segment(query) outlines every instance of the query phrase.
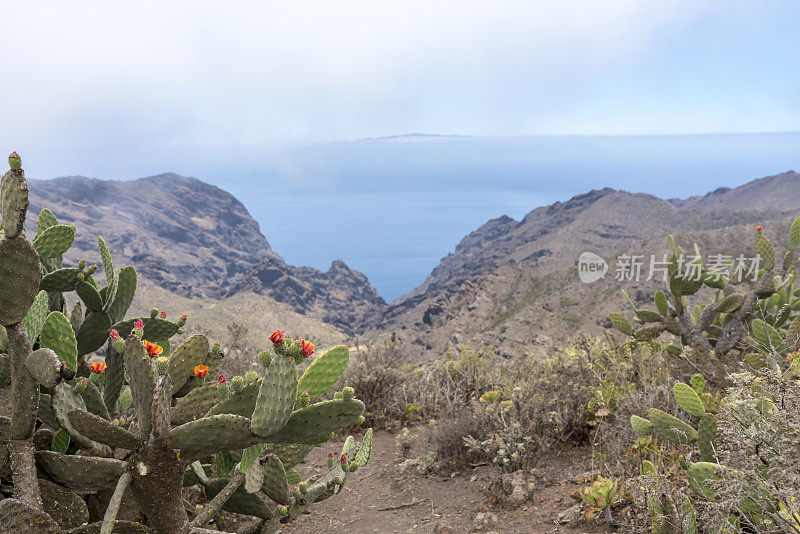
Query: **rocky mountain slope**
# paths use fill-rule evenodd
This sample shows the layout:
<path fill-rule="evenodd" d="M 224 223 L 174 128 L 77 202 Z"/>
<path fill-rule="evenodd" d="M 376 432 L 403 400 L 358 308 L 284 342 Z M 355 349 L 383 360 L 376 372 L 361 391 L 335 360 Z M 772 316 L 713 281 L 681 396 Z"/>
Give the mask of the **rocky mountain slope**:
<path fill-rule="evenodd" d="M 650 195 L 603 189 L 531 211 L 519 222 L 505 216 L 488 222 L 464 238 L 452 254 L 445 257 L 421 286 L 391 304 L 374 326 L 378 331 L 391 332 L 410 344 L 414 353 L 435 354 L 459 344 L 496 346 L 509 358 L 532 352 L 545 352 L 581 332 L 602 330 L 607 312 L 624 308 L 621 288 L 647 299 L 659 285 L 653 281 L 641 284 L 614 282 L 614 257 L 623 252 L 643 254 L 648 261 L 642 278 L 646 277 L 651 253 L 660 259 L 666 250 L 664 238 L 669 232 L 684 237 L 690 245 L 695 240 L 709 253 L 746 252 L 751 243 L 736 240 L 756 224 L 764 224 L 769 235 L 783 244 L 785 225 L 800 213 L 800 173 L 789 172 L 766 178 L 735 188 L 718 190 L 704 197 L 667 201 Z M 604 280 L 587 285 L 579 282 L 576 266 L 579 255 L 587 250 L 608 259 L 612 269 Z"/>
<path fill-rule="evenodd" d="M 216 299 L 244 292 L 250 292 L 286 305 L 293 311 L 332 325 L 337 330 L 352 333 L 361 328 L 366 317 L 375 315 L 385 304 L 363 274 L 352 270 L 340 261 L 334 262 L 330 270 L 324 273 L 313 268 L 290 266 L 271 248 L 254 220 L 240 201 L 221 189 L 196 179 L 170 173 L 131 181 L 101 180 L 77 176 L 45 180 L 30 180 L 31 213 L 35 213 L 48 206 L 63 223 L 76 225 L 78 232 L 71 256 L 65 259 L 67 266 L 84 256 L 89 262 L 98 261 L 96 235 L 102 235 L 120 264 L 126 262 L 134 265 L 142 278 L 178 296 L 202 299 Z M 28 230 L 35 233 L 34 217 Z"/>

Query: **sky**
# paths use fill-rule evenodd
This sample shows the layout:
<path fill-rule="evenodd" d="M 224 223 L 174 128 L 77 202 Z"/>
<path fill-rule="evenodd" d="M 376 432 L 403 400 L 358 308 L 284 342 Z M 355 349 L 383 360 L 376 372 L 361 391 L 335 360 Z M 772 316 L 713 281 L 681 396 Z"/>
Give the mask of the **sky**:
<path fill-rule="evenodd" d="M 60 151 L 61 173 L 93 170 L 83 160 L 94 150 L 140 154 L 149 148 L 191 145 L 249 144 L 340 140 L 415 132 L 480 135 L 713 133 L 797 130 L 800 117 L 800 38 L 800 12 L 795 1 L 677 0 L 443 1 L 427 1 L 155 2 L 45 1 L 9 3 L 3 7 L 4 28 L 0 35 L 3 114 L 2 145 L 13 144 L 21 152 Z M 64 157 L 70 150 L 86 150 L 86 156 Z M 44 173 L 60 173 L 48 165 Z"/>
<path fill-rule="evenodd" d="M 337 257 L 364 271 L 389 300 L 409 290 L 465 235 L 487 219 L 507 213 L 519 218 L 532 208 L 596 187 L 613 186 L 682 197 L 798 167 L 793 137 L 736 138 L 683 138 L 671 141 L 569 141 L 556 147 L 550 140 L 517 141 L 525 136 L 647 136 L 800 131 L 800 9 L 795 1 L 686 0 L 432 1 L 149 1 L 127 2 L 39 0 L 4 4 L 0 49 L 0 150 L 20 152 L 27 175 L 38 179 L 77 174 L 108 179 L 132 179 L 170 171 L 198 177 L 233 192 L 256 217 L 274 248 L 290 262 L 325 268 Z M 473 158 L 473 145 L 442 142 L 399 153 L 352 141 L 414 132 L 483 137 Z M 395 209 L 388 228 L 356 242 L 345 238 L 379 228 L 385 202 Z M 505 181 L 488 202 L 479 201 L 482 181 Z M 660 166 L 659 182 L 637 178 Z M 439 192 L 433 206 L 422 188 L 432 186 Z M 314 216 L 349 222 L 320 226 Z M 449 196 L 466 177 L 472 185 Z M 348 207 L 341 217 L 331 198 Z M 424 229 L 427 242 L 408 236 Z M 413 265 L 395 261 L 395 257 L 416 258 Z"/>

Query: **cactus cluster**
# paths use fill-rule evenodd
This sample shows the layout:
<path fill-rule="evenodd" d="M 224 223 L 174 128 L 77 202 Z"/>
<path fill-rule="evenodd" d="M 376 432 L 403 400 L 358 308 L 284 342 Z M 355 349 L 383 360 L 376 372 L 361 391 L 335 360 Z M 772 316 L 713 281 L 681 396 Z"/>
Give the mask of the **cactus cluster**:
<path fill-rule="evenodd" d="M 699 249 L 695 243 L 693 256 L 687 256 L 671 235 L 667 238 L 670 251 L 667 269 L 668 279 L 666 292 L 659 290 L 654 295 L 655 310 L 638 308 L 628 299 L 634 313 L 633 324 L 621 314 L 614 313 L 608 318 L 615 328 L 630 338 L 632 344 L 654 340 L 665 332 L 678 336 L 681 345 L 671 345 L 668 350 L 679 355 L 683 347 L 691 347 L 703 354 L 713 352 L 718 358 L 734 350 L 749 356 L 754 362 L 759 360 L 757 353 L 772 353 L 783 355 L 800 347 L 800 318 L 794 315 L 800 308 L 800 290 L 793 287 L 797 278 L 795 251 L 800 243 L 800 217 L 791 226 L 786 250 L 780 263 L 775 262 L 776 252 L 761 227 L 757 227 L 754 248 L 759 270 L 749 275 L 730 258 L 726 259 L 727 266 L 712 269 L 705 266 Z M 707 302 L 690 305 L 688 298 L 696 294 L 704 285 L 715 292 Z"/>
<path fill-rule="evenodd" d="M 730 264 L 727 272 L 705 270 L 696 244 L 694 257 L 688 264 L 684 253 L 671 236 L 668 240 L 670 251 L 668 291 L 656 291 L 654 298 L 656 310 L 639 309 L 630 302 L 635 314 L 634 325 L 620 314 L 612 314 L 610 320 L 613 326 L 629 338 L 628 346 L 655 341 L 664 331 L 677 336 L 681 344 L 666 345 L 667 352 L 676 356 L 685 356 L 684 350 L 691 346 L 700 362 L 727 355 L 726 359 L 753 369 L 767 368 L 778 375 L 794 380 L 798 360 L 792 353 L 800 347 L 800 289 L 793 288 L 797 277 L 795 251 L 800 242 L 800 217 L 790 227 L 787 250 L 780 265 L 776 261 L 775 250 L 760 226 L 756 228 L 754 248 L 760 267 L 754 279 L 748 280 Z M 731 469 L 722 464 L 717 447 L 717 414 L 722 403 L 732 403 L 730 394 L 722 399 L 706 390 L 706 379 L 697 373 L 688 383 L 676 382 L 671 392 L 681 412 L 678 418 L 653 406 L 644 418 L 633 414 L 630 419 L 631 428 L 640 436 L 655 435 L 683 448 L 690 453 L 679 458 L 693 496 L 701 500 L 715 502 L 714 481 L 720 480 L 720 472 Z M 700 532 L 691 499 L 683 494 L 677 506 L 661 488 L 655 466 L 646 459 L 641 466 L 644 488 L 654 533 L 676 532 L 691 533 Z M 713 527 L 720 532 L 739 532 L 739 520 L 745 520 L 752 526 L 767 522 L 764 509 L 756 505 L 751 498 L 743 496 L 736 513 Z M 766 422 L 777 409 L 772 399 L 760 395 L 755 407 L 757 417 Z M 715 291 L 707 302 L 690 307 L 688 297 L 698 292 L 704 285 Z M 762 460 L 757 451 L 751 451 L 753 462 L 759 465 Z"/>
<path fill-rule="evenodd" d="M 41 211 L 32 243 L 26 236 L 27 186 L 19 157 L 12 153 L 10 170 L 3 176 L 0 193 L 3 232 L 0 245 L 0 387 L 10 385 L 11 417 L 0 417 L 0 479 L 13 484 L 13 496 L 0 501 L 0 531 L 24 533 L 153 532 L 161 534 L 210 533 L 207 525 L 220 510 L 255 516 L 274 529 L 339 491 L 350 473 L 369 461 L 373 434 L 369 429 L 359 445 L 349 436 L 339 456 L 321 473 L 303 481 L 293 468 L 315 447 L 326 443 L 338 430 L 363 421 L 364 406 L 347 387 L 328 400 L 319 399 L 336 384 L 350 359 L 347 347 L 337 346 L 321 354 L 298 379 L 297 364 L 313 354 L 316 347 L 308 340 L 294 340 L 277 330 L 271 337 L 272 350 L 259 353 L 260 371 L 227 380 L 219 371 L 224 357 L 219 346 L 196 334 L 176 345 L 171 341 L 188 319 L 168 320 L 165 312 L 154 309 L 148 317 L 125 318 L 136 291 L 136 273 L 131 265 L 116 271 L 104 239 L 97 238 L 105 281 L 102 286 L 93 278 L 98 267 L 82 261 L 75 267 L 64 267 L 62 257 L 74 241 L 75 227 L 60 224 L 50 210 Z M 184 506 L 182 488 L 199 484 L 208 500 L 198 513 Z M 51 503 L 45 493 L 59 492 L 59 502 L 73 502 L 79 521 Z M 74 291 L 79 300 L 68 313 L 66 293 Z M 92 353 L 105 347 L 105 359 L 100 362 Z"/>

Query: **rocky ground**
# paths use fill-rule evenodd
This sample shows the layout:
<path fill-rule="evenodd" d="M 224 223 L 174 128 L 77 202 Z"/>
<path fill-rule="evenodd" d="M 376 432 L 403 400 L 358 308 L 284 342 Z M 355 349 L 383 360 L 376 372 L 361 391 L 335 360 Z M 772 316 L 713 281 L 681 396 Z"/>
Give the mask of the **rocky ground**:
<path fill-rule="evenodd" d="M 570 496 L 591 473 L 591 456 L 589 448 L 565 449 L 547 454 L 535 470 L 502 475 L 487 465 L 435 475 L 421 475 L 413 468 L 398 466 L 396 432 L 381 431 L 376 434 L 370 464 L 351 475 L 341 494 L 319 504 L 312 514 L 297 518 L 283 532 L 294 534 L 314 532 L 383 533 L 469 533 L 473 532 L 498 533 L 600 533 L 622 532 L 597 519 L 591 523 L 582 522 Z M 306 468 L 314 469 L 324 464 L 329 447 L 317 449 L 311 454 Z"/>

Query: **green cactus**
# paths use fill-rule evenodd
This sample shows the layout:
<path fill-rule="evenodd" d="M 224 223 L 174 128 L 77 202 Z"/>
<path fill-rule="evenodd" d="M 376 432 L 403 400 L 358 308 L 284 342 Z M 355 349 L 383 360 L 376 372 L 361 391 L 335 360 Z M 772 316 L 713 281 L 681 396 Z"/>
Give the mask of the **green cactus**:
<path fill-rule="evenodd" d="M 263 375 L 251 370 L 244 380 L 232 380 L 234 393 L 224 392 L 225 379 L 215 380 L 224 357 L 217 344 L 211 346 L 204 336 L 191 336 L 176 347 L 170 341 L 187 320 L 170 321 L 158 316 L 126 319 L 137 285 L 136 271 L 129 266 L 116 271 L 105 239 L 97 238 L 106 284 L 101 288 L 92 276 L 98 267 L 82 261 L 75 267 L 62 267 L 62 258 L 75 238 L 75 227 L 60 224 L 50 210 L 40 212 L 33 246 L 23 234 L 27 203 L 27 185 L 17 159 L 11 158 L 17 167 L 5 174 L 0 190 L 0 208 L 4 233 L 0 240 L 0 299 L 5 304 L 0 311 L 0 387 L 12 382 L 12 418 L 0 421 L 2 441 L 12 440 L 17 453 L 4 459 L 0 448 L 0 466 L 12 463 L 15 499 L 5 499 L 0 506 L 17 507 L 47 522 L 36 476 L 37 470 L 61 486 L 79 493 L 112 492 L 103 522 L 86 525 L 85 529 L 122 530 L 128 523 L 116 519 L 124 494 L 131 493 L 150 530 L 159 534 L 187 533 L 192 529 L 202 529 L 219 509 L 271 519 L 276 513 L 259 491 L 284 508 L 280 514 L 285 522 L 308 510 L 309 506 L 336 493 L 351 471 L 369 462 L 373 433 L 369 429 L 358 448 L 352 438 L 346 440 L 345 460 L 308 481 L 302 481 L 292 467 L 335 432 L 362 419 L 364 406 L 347 387 L 336 399 L 310 404 L 308 398 L 321 396 L 338 381 L 350 358 L 346 347 L 335 347 L 317 358 L 298 381 L 296 363 L 310 347 L 287 337 L 275 354 L 260 353 Z M 184 483 L 201 483 L 210 502 L 190 524 L 180 496 Z M 80 299 L 67 318 L 64 294 L 71 291 Z M 156 342 L 164 349 L 157 359 L 149 354 L 143 342 Z M 106 345 L 104 366 L 91 354 Z M 214 457 L 214 468 L 194 462 Z M 0 529 L 8 526 L 0 512 Z M 44 425 L 34 434 L 37 418 Z"/>

